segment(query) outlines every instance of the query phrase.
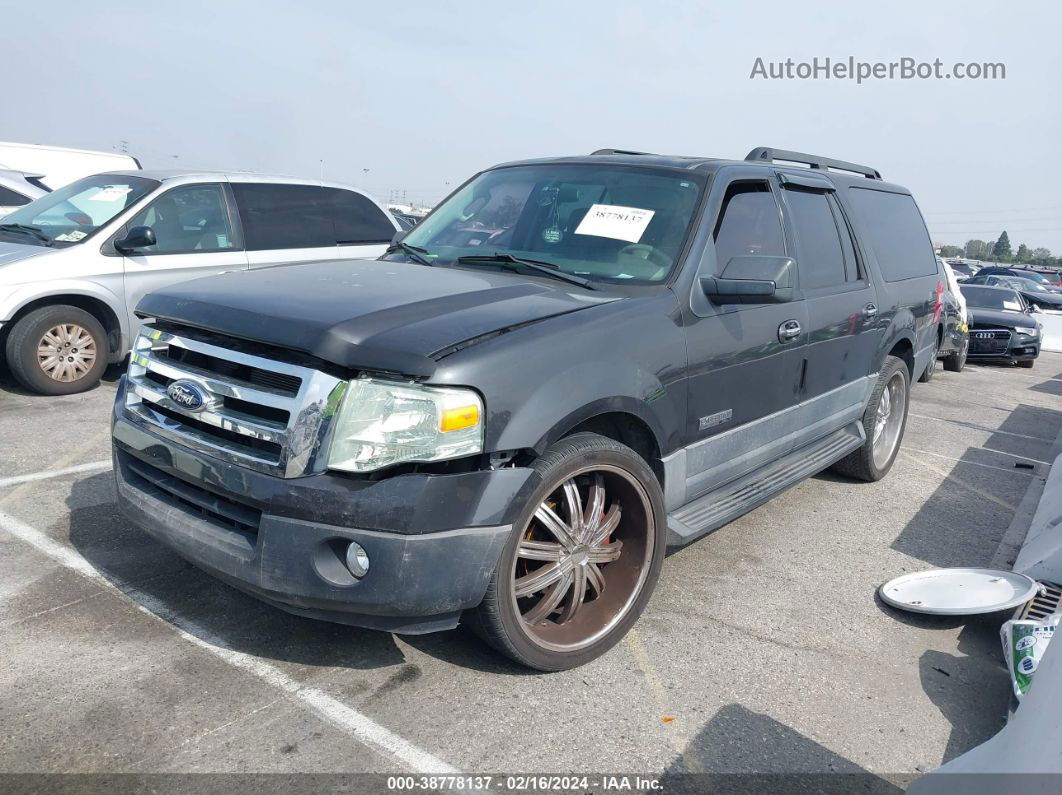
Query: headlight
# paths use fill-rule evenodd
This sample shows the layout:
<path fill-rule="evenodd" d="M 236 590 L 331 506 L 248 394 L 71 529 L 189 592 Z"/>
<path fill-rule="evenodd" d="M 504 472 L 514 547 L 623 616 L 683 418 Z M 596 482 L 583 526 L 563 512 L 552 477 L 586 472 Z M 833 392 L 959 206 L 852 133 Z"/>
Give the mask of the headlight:
<path fill-rule="evenodd" d="M 362 377 L 350 382 L 337 416 L 328 459 L 329 468 L 366 473 L 400 462 L 428 462 L 455 458 L 483 452 L 483 406 L 478 394 L 468 389 L 424 386 Z"/>
<path fill-rule="evenodd" d="M 1034 339 L 1038 337 L 1040 333 L 1040 329 L 1036 328 L 1028 329 L 1028 330 L 1019 328 L 1017 330 L 1019 338 Z"/>

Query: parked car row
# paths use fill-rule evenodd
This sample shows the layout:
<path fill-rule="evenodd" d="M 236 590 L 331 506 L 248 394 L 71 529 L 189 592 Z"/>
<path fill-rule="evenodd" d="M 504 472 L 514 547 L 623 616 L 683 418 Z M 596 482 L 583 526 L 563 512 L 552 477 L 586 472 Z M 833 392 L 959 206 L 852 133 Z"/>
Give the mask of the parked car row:
<path fill-rule="evenodd" d="M 958 284 L 937 256 L 911 193 L 866 166 L 790 151 L 756 148 L 742 162 L 602 150 L 588 156 L 509 163 L 476 174 L 419 223 L 401 234 L 394 215 L 349 186 L 240 174 L 121 171 L 87 177 L 36 199 L 0 224 L 0 309 L 8 365 L 23 386 L 52 395 L 84 389 L 132 348 L 112 416 L 118 501 L 131 522 L 226 582 L 297 615 L 398 632 L 427 633 L 467 623 L 500 652 L 531 668 L 552 671 L 585 664 L 618 642 L 638 618 L 660 575 L 665 548 L 688 544 L 824 468 L 870 482 L 887 476 L 902 442 L 912 381 L 930 381 L 939 358 L 954 372 L 979 356 L 1032 362 L 1039 348 L 1027 335 L 1037 325 L 1013 288 Z"/>

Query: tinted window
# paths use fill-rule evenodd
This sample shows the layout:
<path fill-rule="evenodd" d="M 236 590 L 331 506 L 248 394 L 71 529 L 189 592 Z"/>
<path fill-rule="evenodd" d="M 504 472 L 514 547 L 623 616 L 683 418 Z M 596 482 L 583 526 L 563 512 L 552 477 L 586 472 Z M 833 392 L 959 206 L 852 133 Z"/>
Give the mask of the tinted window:
<path fill-rule="evenodd" d="M 396 231 L 395 227 L 372 201 L 363 195 L 352 191 L 337 189 L 325 189 L 331 199 L 334 213 L 335 241 L 340 244 L 361 243 L 386 243 L 391 241 Z"/>
<path fill-rule="evenodd" d="M 144 249 L 142 253 L 170 253 L 226 250 L 233 247 L 231 230 L 226 204 L 221 187 L 217 185 L 191 185 L 172 189 L 164 193 L 130 221 L 127 227 L 148 226 L 154 231 L 157 242 L 155 246 Z"/>
<path fill-rule="evenodd" d="M 13 190 L 0 186 L 0 206 L 10 207 L 13 206 L 21 206 L 30 202 L 29 198 Z"/>
<path fill-rule="evenodd" d="M 846 278 L 845 261 L 837 224 L 826 193 L 815 191 L 792 189 L 786 191 L 786 200 L 792 215 L 799 248 L 798 269 L 800 276 L 800 286 L 806 290 L 845 283 Z"/>
<path fill-rule="evenodd" d="M 236 197 L 248 250 L 264 250 L 335 246 L 336 240 L 333 224 L 331 203 L 325 189 L 313 186 L 280 184 L 234 183 L 232 187 Z"/>
<path fill-rule="evenodd" d="M 932 244 L 922 217 L 912 197 L 908 195 L 856 188 L 851 188 L 850 195 L 853 205 L 860 216 L 884 279 L 891 282 L 922 276 L 937 275 L 937 266 Z"/>
<path fill-rule="evenodd" d="M 714 234 L 718 267 L 721 272 L 733 256 L 770 255 L 781 256 L 785 254 L 784 239 L 777 206 L 773 195 L 765 181 L 731 184 L 726 193 Z"/>

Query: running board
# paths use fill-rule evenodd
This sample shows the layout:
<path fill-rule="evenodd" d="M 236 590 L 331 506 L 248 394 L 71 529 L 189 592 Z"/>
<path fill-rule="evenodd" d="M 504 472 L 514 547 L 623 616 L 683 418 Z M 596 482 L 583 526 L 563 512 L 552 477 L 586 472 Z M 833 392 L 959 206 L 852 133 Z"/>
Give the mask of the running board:
<path fill-rule="evenodd" d="M 668 546 L 682 546 L 731 521 L 799 482 L 825 469 L 862 445 L 866 438 L 861 422 L 855 421 L 843 428 L 817 441 L 791 452 L 766 467 L 722 486 L 692 501 L 668 515 Z"/>

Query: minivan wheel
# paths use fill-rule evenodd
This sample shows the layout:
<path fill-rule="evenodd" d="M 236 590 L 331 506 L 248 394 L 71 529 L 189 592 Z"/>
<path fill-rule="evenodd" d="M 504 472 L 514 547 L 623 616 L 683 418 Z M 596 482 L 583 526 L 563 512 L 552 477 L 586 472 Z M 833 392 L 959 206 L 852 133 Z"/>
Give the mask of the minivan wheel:
<path fill-rule="evenodd" d="M 480 605 L 469 622 L 490 645 L 521 664 L 541 671 L 558 671 L 582 665 L 606 652 L 625 635 L 642 611 L 656 584 L 665 551 L 665 517 L 660 483 L 645 461 L 628 447 L 598 434 L 579 433 L 555 443 L 534 464 L 540 481 L 516 523 Z"/>
<path fill-rule="evenodd" d="M 967 357 L 969 345 L 969 341 L 965 340 L 960 350 L 950 354 L 944 358 L 943 363 L 944 369 L 951 372 L 961 372 L 965 365 Z"/>
<path fill-rule="evenodd" d="M 906 364 L 897 357 L 887 356 L 882 367 L 862 420 L 866 440 L 863 445 L 832 466 L 833 470 L 848 476 L 871 482 L 882 479 L 892 467 L 899 449 L 907 420 L 910 383 Z"/>
<path fill-rule="evenodd" d="M 6 356 L 10 370 L 20 384 L 33 392 L 49 395 L 63 395 L 85 391 L 98 383 L 106 368 L 108 360 L 107 334 L 102 325 L 93 315 L 77 307 L 66 305 L 53 305 L 34 310 L 19 320 L 9 334 L 6 345 Z"/>

